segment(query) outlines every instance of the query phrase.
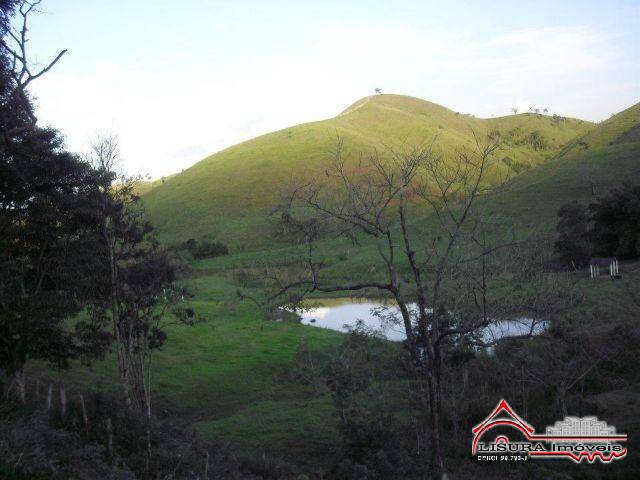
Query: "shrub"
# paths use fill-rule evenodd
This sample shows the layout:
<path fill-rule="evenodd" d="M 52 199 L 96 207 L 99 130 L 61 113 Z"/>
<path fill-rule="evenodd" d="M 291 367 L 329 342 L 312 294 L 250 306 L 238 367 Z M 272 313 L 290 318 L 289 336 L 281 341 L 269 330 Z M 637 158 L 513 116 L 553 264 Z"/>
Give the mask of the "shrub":
<path fill-rule="evenodd" d="M 525 142 L 533 147 L 535 151 L 547 149 L 547 140 L 544 136 L 540 131 L 534 131 L 529 134 Z"/>
<path fill-rule="evenodd" d="M 176 246 L 172 247 L 173 250 L 180 251 L 188 251 L 194 259 L 211 258 L 229 254 L 229 250 L 227 246 L 221 242 L 203 239 L 198 241 L 192 238 Z"/>
<path fill-rule="evenodd" d="M 620 188 L 614 189 L 605 197 L 590 205 L 589 209 L 593 225 L 591 233 L 591 239 L 594 245 L 595 252 L 599 255 L 614 255 L 623 258 L 637 258 L 640 254 L 640 185 L 633 185 L 627 182 Z"/>

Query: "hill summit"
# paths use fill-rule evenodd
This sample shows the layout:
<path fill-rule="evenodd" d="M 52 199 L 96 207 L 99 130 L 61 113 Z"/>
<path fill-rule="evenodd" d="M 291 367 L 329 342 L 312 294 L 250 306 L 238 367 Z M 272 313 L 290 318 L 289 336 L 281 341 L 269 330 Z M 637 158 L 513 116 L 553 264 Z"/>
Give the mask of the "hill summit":
<path fill-rule="evenodd" d="M 171 243 L 204 237 L 215 238 L 229 244 L 232 249 L 258 245 L 262 234 L 268 233 L 268 216 L 288 180 L 294 177 L 322 172 L 338 137 L 343 138 L 347 151 L 366 152 L 387 147 L 402 148 L 436 139 L 437 148 L 446 155 L 463 146 L 473 146 L 474 134 L 481 136 L 492 132 L 501 136 L 504 146 L 500 154 L 504 169 L 514 174 L 548 162 L 575 139 L 587 134 L 594 126 L 588 121 L 529 113 L 488 119 L 479 119 L 421 99 L 406 96 L 385 94 L 366 97 L 357 101 L 334 118 L 294 126 L 255 138 L 215 153 L 145 193 L 143 197 L 152 221 L 158 228 L 161 239 Z"/>

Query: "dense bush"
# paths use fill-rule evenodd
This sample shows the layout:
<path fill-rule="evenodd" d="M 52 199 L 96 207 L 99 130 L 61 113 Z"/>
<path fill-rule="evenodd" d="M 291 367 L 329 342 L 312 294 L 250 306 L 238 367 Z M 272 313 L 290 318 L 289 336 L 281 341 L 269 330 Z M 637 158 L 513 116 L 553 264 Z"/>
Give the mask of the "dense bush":
<path fill-rule="evenodd" d="M 194 239 L 190 239 L 178 245 L 173 247 L 173 250 L 189 252 L 194 259 L 211 258 L 229 254 L 229 250 L 227 246 L 221 242 L 215 241 L 211 241 L 204 239 L 197 241 Z"/>
<path fill-rule="evenodd" d="M 526 143 L 533 147 L 537 151 L 546 149 L 548 144 L 547 140 L 544 136 L 540 131 L 532 131 L 526 139 Z"/>
<path fill-rule="evenodd" d="M 109 478 L 116 480 L 134 479 L 136 477 L 125 467 L 112 465 L 104 446 L 92 441 L 83 441 L 79 434 L 55 428 L 50 423 L 48 416 L 41 412 L 35 412 L 25 416 L 9 416 L 0 420 L 0 479 L 63 479 L 72 478 L 80 480 L 84 479 Z"/>
<path fill-rule="evenodd" d="M 557 234 L 554 246 L 554 252 L 560 256 L 569 267 L 576 268 L 581 268 L 588 264 L 591 248 L 588 236 L 588 215 L 585 207 L 575 202 L 571 202 L 560 207 L 558 214 L 559 220 L 556 229 Z"/>
<path fill-rule="evenodd" d="M 340 421 L 340 432 L 342 439 L 341 455 L 332 469 L 330 478 L 341 479 L 368 479 L 409 478 L 424 469 L 424 462 L 417 456 L 415 446 L 415 434 L 407 423 L 399 419 L 397 407 L 398 398 L 385 388 L 386 383 L 379 383 L 385 378 L 397 380 L 404 356 L 376 337 L 363 330 L 356 330 L 349 334 L 334 356 L 327 361 L 324 373 L 326 384 L 331 392 L 333 403 Z"/>
<path fill-rule="evenodd" d="M 614 255 L 624 259 L 637 258 L 640 254 L 640 185 L 634 185 L 627 182 L 621 187 L 610 191 L 608 195 L 589 206 L 590 219 L 593 224 L 591 230 L 591 237 L 595 255 Z"/>
<path fill-rule="evenodd" d="M 289 477 L 264 477 L 260 469 L 235 458 L 227 448 L 206 443 L 194 434 L 174 425 L 170 420 L 152 419 L 151 458 L 147 468 L 146 445 L 146 425 L 143 419 L 131 409 L 109 395 L 98 393 L 87 397 L 88 426 L 84 424 L 80 409 L 72 402 L 67 413 L 63 419 L 55 409 L 48 413 L 29 404 L 25 405 L 8 401 L 0 403 L 0 476 L 2 480 L 37 479 L 56 479 L 91 480 L 95 479 L 132 480 L 139 478 L 154 478 L 191 480 L 204 477 L 205 469 L 210 479 L 293 478 Z M 108 451 L 106 419 L 111 420 L 113 436 L 113 452 Z M 291 471 L 282 463 L 278 465 L 279 472 Z M 270 459 L 262 459 L 254 464 L 273 463 Z"/>
<path fill-rule="evenodd" d="M 578 268 L 586 265 L 590 256 L 616 256 L 623 259 L 632 259 L 640 256 L 640 185 L 625 184 L 621 187 L 610 191 L 608 195 L 586 207 L 575 202 L 563 205 L 558 212 L 559 221 L 556 228 L 557 233 L 554 250 L 565 262 L 568 266 Z"/>

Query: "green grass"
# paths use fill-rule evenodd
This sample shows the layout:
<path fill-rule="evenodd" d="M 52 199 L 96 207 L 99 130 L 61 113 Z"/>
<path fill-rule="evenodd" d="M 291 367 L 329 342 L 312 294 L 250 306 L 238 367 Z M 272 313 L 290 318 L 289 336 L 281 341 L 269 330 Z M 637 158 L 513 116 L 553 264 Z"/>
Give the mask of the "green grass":
<path fill-rule="evenodd" d="M 629 179 L 640 179 L 640 143 L 627 141 L 593 148 L 552 161 L 523 173 L 512 180 L 504 192 L 481 201 L 478 207 L 501 219 L 501 229 L 495 233 L 499 235 L 514 229 L 522 236 L 532 235 L 550 238 L 554 234 L 558 206 L 573 200 L 586 204 Z M 320 396 L 302 403 L 296 400 L 279 403 L 280 407 L 289 409 L 297 420 L 290 426 L 288 413 L 276 409 L 272 399 L 259 402 L 225 419 L 199 422 L 196 427 L 202 433 L 234 439 L 253 449 L 267 444 L 286 451 L 294 446 L 300 435 L 299 429 L 307 429 L 315 433 L 317 439 L 330 439 L 331 433 L 318 431 L 332 414 L 326 397 Z M 587 298 L 580 308 L 585 314 L 601 314 L 606 307 L 610 319 L 601 326 L 609 328 L 612 321 L 625 320 L 633 309 L 626 289 L 638 283 L 640 272 L 638 263 L 623 264 L 624 279 L 618 282 L 606 279 L 590 280 L 585 271 L 572 274 L 584 289 Z M 356 248 L 344 240 L 330 239 L 318 246 L 325 254 L 329 265 L 327 272 L 330 278 L 340 279 L 363 275 L 376 276 L 379 263 L 374 245 L 365 243 Z M 202 272 L 222 272 L 252 267 L 263 262 L 275 265 L 289 265 L 305 254 L 300 247 L 278 247 L 199 261 L 194 266 Z M 413 228 L 419 232 L 428 232 L 434 225 L 432 218 L 425 216 L 414 223 Z M 597 127 L 612 130 L 629 130 L 628 123 L 621 127 L 610 123 Z M 320 418 L 315 415 L 326 408 L 326 417 Z M 262 434 L 255 438 L 254 425 Z M 617 119 L 629 121 L 625 115 Z M 602 135 L 598 132 L 594 132 L 593 137 Z M 290 438 L 285 431 L 293 432 Z"/>
<path fill-rule="evenodd" d="M 303 340 L 313 350 L 327 350 L 338 344 L 343 335 L 336 332 L 302 325 L 298 323 L 266 321 L 259 310 L 249 301 L 237 302 L 235 288 L 224 276 L 206 276 L 191 280 L 191 287 L 197 296 L 189 303 L 204 320 L 192 327 L 175 327 L 168 330 L 169 338 L 162 351 L 155 354 L 152 373 L 156 411 L 160 416 L 165 409 L 179 414 L 174 419 L 199 430 L 205 437 L 232 441 L 245 450 L 262 445 L 272 452 L 286 453 L 294 445 L 301 446 L 298 453 L 303 454 L 303 445 L 309 444 L 327 448 L 337 441 L 336 419 L 326 392 L 318 396 L 306 386 L 295 381 L 291 374 L 295 352 Z M 79 390 L 90 391 L 100 388 L 110 390 L 116 386 L 115 358 L 110 357 L 89 367 L 76 366 L 60 375 Z M 49 371 L 46 376 L 57 377 L 56 373 Z M 40 371 L 40 365 L 31 367 Z"/>
<path fill-rule="evenodd" d="M 574 155 L 578 155 L 588 149 L 597 148 L 626 143 L 640 142 L 640 103 L 638 103 L 612 116 L 584 135 L 574 140 L 563 150 L 562 155 L 567 156 Z"/>
<path fill-rule="evenodd" d="M 311 350 L 329 352 L 344 338 L 342 334 L 295 323 L 267 321 L 253 303 L 238 300 L 233 279 L 235 270 L 255 268 L 259 264 L 290 265 L 305 253 L 299 246 L 274 246 L 194 262 L 195 273 L 189 282 L 196 296 L 189 302 L 205 321 L 194 326 L 171 329 L 166 346 L 154 358 L 153 381 L 157 413 L 166 408 L 175 413 L 175 418 L 209 438 L 231 442 L 241 451 L 253 453 L 263 450 L 310 464 L 320 464 L 339 441 L 336 416 L 326 389 L 306 386 L 294 380 L 291 371 L 296 350 L 303 340 Z M 557 207 L 571 200 L 587 203 L 628 179 L 640 179 L 640 143 L 631 141 L 625 136 L 626 141 L 594 147 L 553 160 L 517 175 L 505 192 L 482 201 L 479 208 L 500 216 L 502 226 L 496 236 L 515 229 L 522 235 L 551 236 L 555 227 Z M 248 216 L 241 210 L 248 205 L 231 206 L 239 197 L 209 197 L 208 185 L 218 193 L 240 178 L 228 179 L 229 185 L 218 185 L 209 170 L 222 172 L 240 158 L 255 167 L 251 155 L 263 148 L 274 159 L 289 131 L 282 131 L 230 149 L 196 166 L 184 176 L 179 175 L 154 188 L 148 199 L 157 202 L 154 215 L 166 215 L 165 228 L 176 230 L 164 238 L 177 238 L 186 232 L 189 237 L 208 232 L 218 223 L 199 225 L 203 218 L 229 211 L 232 216 L 223 218 L 224 228 L 238 228 L 237 236 L 245 235 L 253 226 L 257 208 Z M 435 105 L 405 97 L 381 96 L 364 100 L 331 122 L 356 126 L 367 119 L 371 108 L 379 109 L 391 118 L 426 116 L 425 124 L 438 115 L 451 137 L 462 136 L 470 124 L 494 123 L 503 130 L 502 122 L 528 122 L 526 116 L 483 121 L 455 114 Z M 319 246 L 329 265 L 326 273 L 332 280 L 367 275 L 371 278 L 383 273 L 375 247 L 366 242 L 356 248 L 344 239 L 328 239 Z M 623 318 L 630 310 L 624 288 L 638 282 L 640 271 L 636 265 L 623 266 L 624 281 L 589 280 L 584 272 L 576 273 L 587 292 L 586 312 L 614 302 L 610 315 Z M 112 388 L 116 381 L 115 362 L 109 358 L 89 368 L 77 367 L 63 375 L 80 389 Z M 434 226 L 433 219 L 425 215 L 416 219 L 412 226 L 419 239 Z M 625 114 L 617 119 L 625 124 L 621 127 L 613 121 L 597 126 L 610 131 L 630 131 L 635 128 Z M 331 123 L 318 127 L 314 124 L 295 127 L 292 136 L 311 137 Z M 373 120 L 366 130 L 371 135 L 382 135 L 386 126 Z M 244 190 L 249 202 L 254 202 L 265 190 Z M 275 184 L 280 178 L 272 179 L 259 169 L 254 176 Z M 299 140 L 310 153 L 321 144 Z M 284 165 L 295 165 L 295 147 L 284 161 Z M 192 208 L 201 209 L 203 216 L 193 215 Z M 532 121 L 545 122 L 549 119 L 533 116 Z M 593 138 L 606 134 L 594 131 Z"/>
<path fill-rule="evenodd" d="M 502 153 L 517 170 L 545 163 L 577 136 L 585 134 L 593 124 L 571 118 L 557 123 L 550 116 L 525 114 L 492 119 L 480 119 L 457 113 L 438 105 L 411 97 L 395 95 L 378 95 L 360 100 L 335 118 L 296 126 L 268 134 L 231 147 L 207 158 L 149 190 L 143 197 L 153 223 L 157 226 L 161 239 L 170 243 L 206 236 L 214 237 L 230 245 L 233 250 L 269 245 L 274 241 L 268 238 L 273 228 L 266 219 L 281 196 L 284 185 L 290 181 L 324 173 L 327 161 L 339 135 L 345 140 L 347 149 L 356 154 L 377 149 L 383 153 L 387 147 L 400 149 L 437 138 L 437 149 L 450 156 L 457 148 L 474 145 L 473 132 L 483 137 L 490 131 L 499 131 L 507 143 Z M 547 140 L 548 148 L 537 151 L 522 141 L 536 130 Z M 501 168 L 506 172 L 513 168 L 504 163 Z"/>
<path fill-rule="evenodd" d="M 196 430 L 206 438 L 222 439 L 232 442 L 248 454 L 263 451 L 271 454 L 288 458 L 294 461 L 304 458 L 314 457 L 314 462 L 322 463 L 323 459 L 330 459 L 340 441 L 338 433 L 338 418 L 329 395 L 325 394 L 321 396 L 291 400 L 267 400 L 254 403 L 233 415 L 217 420 L 202 420 L 195 424 Z"/>

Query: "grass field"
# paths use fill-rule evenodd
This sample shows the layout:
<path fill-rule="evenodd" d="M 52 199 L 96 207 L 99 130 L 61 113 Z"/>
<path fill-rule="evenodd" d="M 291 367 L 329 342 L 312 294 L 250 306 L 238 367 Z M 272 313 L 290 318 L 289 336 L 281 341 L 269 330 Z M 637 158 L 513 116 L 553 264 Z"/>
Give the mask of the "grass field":
<path fill-rule="evenodd" d="M 196 296 L 189 302 L 204 321 L 194 326 L 171 330 L 165 348 L 155 356 L 153 374 L 157 415 L 170 415 L 183 424 L 192 427 L 206 438 L 231 442 L 240 451 L 273 453 L 308 466 L 324 464 L 339 441 L 337 418 L 327 388 L 302 384 L 294 376 L 296 352 L 302 342 L 314 351 L 327 356 L 340 344 L 343 334 L 285 321 L 269 321 L 254 304 L 237 299 L 235 273 L 262 264 L 291 265 L 302 253 L 298 246 L 276 246 L 267 249 L 246 251 L 193 263 L 194 273 L 187 281 Z M 630 136 L 616 134 L 617 141 L 575 152 L 522 173 L 512 180 L 505 192 L 481 202 L 479 207 L 499 216 L 505 232 L 515 229 L 523 235 L 552 236 L 558 206 L 572 200 L 588 203 L 625 180 L 640 179 L 640 144 Z M 328 261 L 327 275 L 335 279 L 361 275 L 376 276 L 381 268 L 375 248 L 367 242 L 356 248 L 344 239 L 328 239 L 320 245 Z M 640 270 L 636 264 L 622 266 L 626 276 L 622 282 L 588 281 L 586 273 L 576 273 L 587 293 L 586 309 L 615 300 L 612 315 L 623 318 L 628 310 L 623 289 L 640 281 Z M 83 390 L 113 387 L 116 373 L 112 358 L 88 368 L 79 367 L 63 374 L 70 383 Z M 386 101 L 385 97 L 378 97 L 354 107 L 337 120 L 351 123 L 351 116 L 363 114 L 372 103 Z M 418 234 L 429 231 L 435 223 L 427 216 L 415 220 L 413 227 Z M 625 126 L 604 123 L 601 127 L 611 130 L 629 132 L 635 128 L 624 115 Z M 414 100 L 401 98 L 402 102 L 410 102 L 397 115 L 404 116 Z M 226 224 L 251 222 L 249 217 L 241 217 Z M 170 221 L 182 221 L 192 213 L 188 210 L 182 217 Z M 179 176 L 165 183 L 187 181 Z M 152 192 L 160 192 L 164 187 L 155 186 Z M 189 228 L 191 219 L 179 228 Z M 604 134 L 596 132 L 591 136 L 601 138 Z M 464 117 L 463 123 L 477 121 Z M 374 107 L 390 109 L 390 104 Z M 196 172 L 207 165 L 194 166 Z M 451 113 L 451 122 L 458 117 Z"/>
<path fill-rule="evenodd" d="M 337 423 L 327 391 L 321 394 L 296 381 L 291 374 L 296 350 L 303 342 L 315 350 L 330 350 L 339 344 L 342 334 L 310 327 L 293 322 L 266 321 L 261 311 L 248 301 L 239 302 L 236 297 L 235 288 L 224 275 L 200 276 L 187 282 L 196 296 L 190 303 L 202 321 L 192 327 L 175 327 L 168 332 L 169 338 L 164 348 L 154 357 L 153 378 L 157 416 L 173 415 L 176 421 L 195 428 L 207 438 L 232 441 L 250 451 L 260 445 L 263 450 L 304 461 L 305 455 L 315 460 L 316 453 L 309 455 L 309 445 L 328 446 L 337 441 Z M 111 390 L 115 388 L 117 376 L 114 359 L 110 357 L 89 367 L 77 366 L 66 373 L 47 372 L 50 378 L 63 378 L 80 391 Z M 40 370 L 41 366 L 33 366 L 33 370 Z"/>

